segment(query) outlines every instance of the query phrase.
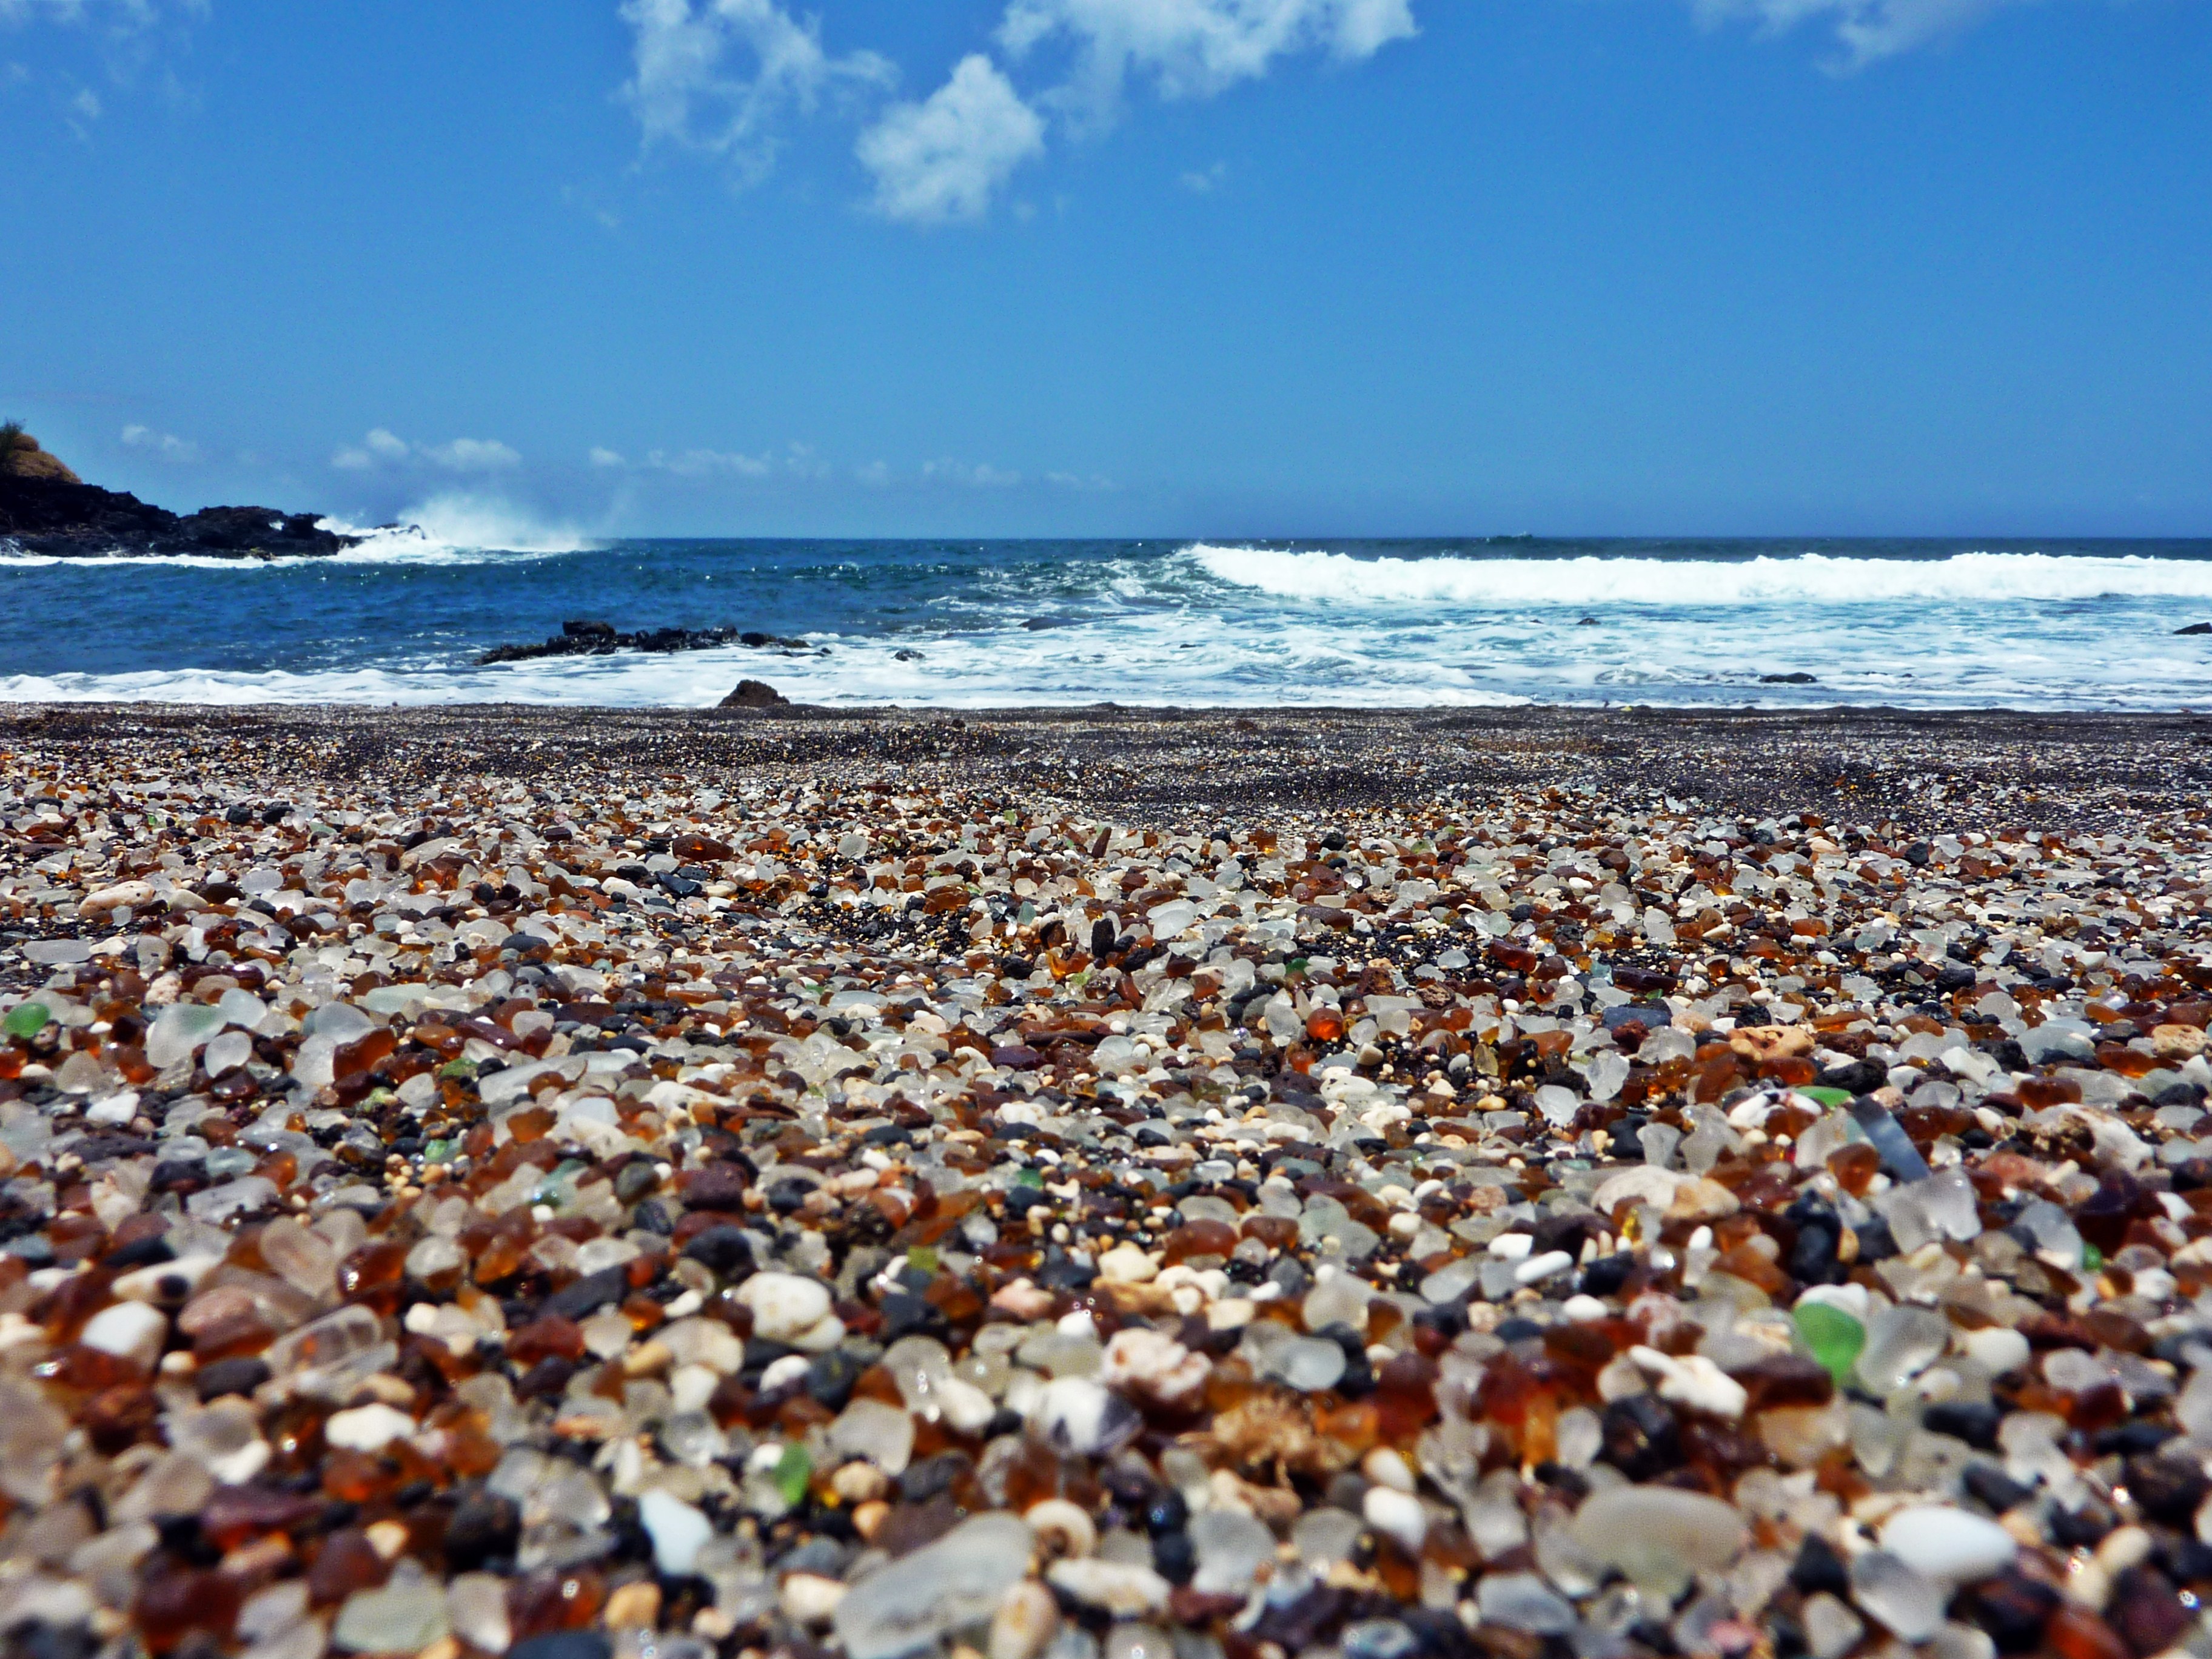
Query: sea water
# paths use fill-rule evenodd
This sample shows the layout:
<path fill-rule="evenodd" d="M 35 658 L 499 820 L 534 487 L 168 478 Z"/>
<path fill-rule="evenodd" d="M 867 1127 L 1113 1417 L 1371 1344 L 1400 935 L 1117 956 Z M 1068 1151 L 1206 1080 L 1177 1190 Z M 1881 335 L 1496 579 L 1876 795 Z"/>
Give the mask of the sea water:
<path fill-rule="evenodd" d="M 209 559 L 61 561 L 0 553 L 0 699 L 410 703 L 484 702 L 694 707 L 714 704 L 743 677 L 765 679 L 794 701 L 837 705 L 1498 705 L 1520 703 L 2166 709 L 2212 706 L 2212 637 L 2176 631 L 2212 617 L 2212 541 L 1483 540 L 1143 541 L 524 540 L 489 527 L 476 535 L 384 534 L 335 559 L 242 562 Z M 606 621 L 620 630 L 729 626 L 803 641 L 805 646 L 477 663 L 491 646 L 541 640 L 573 618 Z"/>

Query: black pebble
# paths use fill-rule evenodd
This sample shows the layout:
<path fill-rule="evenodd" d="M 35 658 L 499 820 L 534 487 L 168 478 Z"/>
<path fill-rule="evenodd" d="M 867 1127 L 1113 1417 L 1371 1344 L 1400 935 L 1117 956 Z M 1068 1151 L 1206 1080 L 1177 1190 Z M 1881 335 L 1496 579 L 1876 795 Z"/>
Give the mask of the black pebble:
<path fill-rule="evenodd" d="M 1968 1466 L 1961 1478 L 1966 1492 L 1994 1514 L 2002 1514 L 2033 1496 L 2032 1488 L 2008 1479 L 1995 1464 L 1978 1463 Z"/>
<path fill-rule="evenodd" d="M 1602 1415 L 1601 1457 L 1635 1482 L 1649 1481 L 1678 1467 L 1682 1461 L 1679 1426 L 1669 1408 L 1650 1394 L 1638 1394 L 1610 1403 Z"/>
<path fill-rule="evenodd" d="M 1994 1449 L 2003 1413 L 1993 1404 L 1947 1401 L 1928 1407 L 1923 1417 L 1923 1426 L 1932 1432 L 1948 1435 L 1984 1450 Z"/>
<path fill-rule="evenodd" d="M 247 1356 L 215 1361 L 199 1370 L 194 1376 L 194 1385 L 199 1399 L 204 1403 L 227 1395 L 249 1395 L 272 1375 L 267 1364 L 261 1358 Z"/>
<path fill-rule="evenodd" d="M 1175 1531 L 1157 1534 L 1152 1540 L 1155 1570 L 1171 1584 L 1187 1584 L 1194 1572 L 1196 1562 L 1194 1549 L 1187 1532 Z"/>
<path fill-rule="evenodd" d="M 1790 1583 L 1803 1596 L 1826 1591 L 1848 1601 L 1850 1596 L 1849 1570 L 1832 1546 L 1818 1534 L 1808 1534 L 1790 1572 Z"/>

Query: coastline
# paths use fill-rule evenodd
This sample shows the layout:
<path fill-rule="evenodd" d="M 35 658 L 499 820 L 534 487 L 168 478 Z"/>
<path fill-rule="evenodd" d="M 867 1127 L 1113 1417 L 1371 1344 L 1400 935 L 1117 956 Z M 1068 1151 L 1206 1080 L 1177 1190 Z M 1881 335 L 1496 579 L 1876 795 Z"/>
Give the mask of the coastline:
<path fill-rule="evenodd" d="M 2014 710 L 1591 708 L 1571 705 L 1360 710 L 1328 708 L 833 708 L 800 704 L 754 710 L 489 704 L 406 707 L 0 702 L 0 746 L 26 741 L 91 749 L 123 738 L 166 738 L 210 760 L 241 744 L 330 782 L 404 753 L 410 775 L 545 777 L 569 765 L 651 767 L 675 746 L 690 766 L 790 769 L 865 763 L 904 768 L 933 786 L 994 784 L 1044 792 L 1091 810 L 1157 817 L 1239 805 L 1313 808 L 1435 802 L 1440 793 L 1543 786 L 1635 791 L 1730 810 L 1871 813 L 1927 828 L 1972 813 L 2055 825 L 2134 812 L 2172 811 L 2212 793 L 2212 714 Z"/>

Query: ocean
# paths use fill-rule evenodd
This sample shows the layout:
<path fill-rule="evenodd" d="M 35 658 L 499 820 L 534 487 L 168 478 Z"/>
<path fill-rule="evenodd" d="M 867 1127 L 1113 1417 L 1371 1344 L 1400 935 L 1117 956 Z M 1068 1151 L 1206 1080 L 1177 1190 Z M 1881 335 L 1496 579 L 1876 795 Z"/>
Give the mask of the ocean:
<path fill-rule="evenodd" d="M 583 540 L 506 532 L 495 524 L 469 532 L 382 534 L 338 558 L 243 563 L 205 559 L 59 561 L 0 553 L 0 700 L 415 704 L 460 702 L 696 707 L 714 704 L 743 677 L 766 679 L 793 701 L 832 705 L 1498 705 L 1520 703 L 2166 709 L 2212 706 L 2212 638 L 2175 630 L 2212 617 L 2212 541 L 1552 539 L 1096 541 Z M 728 648 L 477 665 L 489 647 L 541 640 L 573 618 L 605 621 L 622 630 L 732 626 L 805 641 L 804 648 Z"/>

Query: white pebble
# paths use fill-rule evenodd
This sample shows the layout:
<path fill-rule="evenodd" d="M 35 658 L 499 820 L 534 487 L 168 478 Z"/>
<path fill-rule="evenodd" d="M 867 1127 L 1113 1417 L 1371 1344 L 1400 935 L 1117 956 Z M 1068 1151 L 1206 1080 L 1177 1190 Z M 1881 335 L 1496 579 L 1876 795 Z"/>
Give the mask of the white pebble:
<path fill-rule="evenodd" d="M 376 1452 L 393 1441 L 413 1434 L 416 1426 L 412 1416 L 381 1401 L 374 1403 L 333 1414 L 325 1425 L 325 1438 L 331 1446 L 367 1452 Z"/>

